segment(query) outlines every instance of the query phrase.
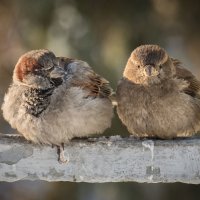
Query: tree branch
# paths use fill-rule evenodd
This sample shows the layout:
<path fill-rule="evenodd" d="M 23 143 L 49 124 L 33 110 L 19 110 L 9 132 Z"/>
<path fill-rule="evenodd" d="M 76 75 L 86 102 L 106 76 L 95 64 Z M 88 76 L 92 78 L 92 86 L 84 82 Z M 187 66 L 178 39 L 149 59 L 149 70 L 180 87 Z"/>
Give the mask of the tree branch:
<path fill-rule="evenodd" d="M 196 184 L 200 184 L 200 138 L 196 137 L 188 139 L 164 140 L 141 140 L 133 138 L 122 138 L 118 136 L 84 139 L 75 139 L 65 145 L 65 156 L 69 161 L 65 164 L 59 164 L 57 158 L 56 149 L 49 146 L 34 145 L 20 137 L 12 137 L 5 135 L 0 135 L 0 181 L 6 181 L 11 182 L 19 180 L 35 180 L 58 181 L 85 182 L 101 183 L 104 182 L 122 182 L 129 181 L 155 183 L 160 182 L 179 182 Z"/>

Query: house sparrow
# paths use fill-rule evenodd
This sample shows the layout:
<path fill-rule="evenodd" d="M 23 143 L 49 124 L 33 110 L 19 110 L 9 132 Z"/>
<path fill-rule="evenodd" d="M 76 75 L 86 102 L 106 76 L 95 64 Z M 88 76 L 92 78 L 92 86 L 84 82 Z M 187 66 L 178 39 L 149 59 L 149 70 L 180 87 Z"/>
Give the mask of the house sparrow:
<path fill-rule="evenodd" d="M 111 125 L 111 119 L 113 115 L 111 100 L 108 98 L 111 94 L 111 89 L 108 81 L 96 74 L 87 63 L 79 60 L 64 58 L 57 58 L 51 51 L 45 50 L 33 50 L 21 56 L 16 64 L 13 75 L 13 82 L 4 98 L 4 102 L 2 106 L 3 114 L 4 118 L 27 139 L 35 143 L 46 144 L 52 144 L 58 146 L 59 162 L 65 162 L 64 154 L 63 150 L 64 144 L 74 137 L 83 137 L 98 133 L 101 133 Z"/>
<path fill-rule="evenodd" d="M 166 139 L 178 137 L 186 137 L 191 136 L 200 130 L 200 83 L 192 73 L 183 67 L 179 61 L 169 57 L 165 50 L 156 45 L 142 45 L 135 49 L 129 58 L 123 73 L 123 77 L 119 82 L 117 89 L 116 96 L 118 104 L 117 111 L 120 119 L 127 127 L 130 133 L 138 137 L 156 137 Z"/>

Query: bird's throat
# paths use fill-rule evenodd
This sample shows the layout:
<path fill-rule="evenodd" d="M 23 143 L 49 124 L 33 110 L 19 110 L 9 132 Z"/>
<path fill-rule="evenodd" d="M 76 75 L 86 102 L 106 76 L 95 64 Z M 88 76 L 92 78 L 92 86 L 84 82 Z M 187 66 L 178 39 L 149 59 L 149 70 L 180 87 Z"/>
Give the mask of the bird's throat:
<path fill-rule="evenodd" d="M 29 88 L 27 90 L 26 89 L 22 98 L 24 98 L 23 105 L 25 108 L 27 113 L 36 117 L 39 117 L 42 113 L 47 108 L 50 103 L 50 98 L 53 92 L 54 88 L 43 89 Z"/>

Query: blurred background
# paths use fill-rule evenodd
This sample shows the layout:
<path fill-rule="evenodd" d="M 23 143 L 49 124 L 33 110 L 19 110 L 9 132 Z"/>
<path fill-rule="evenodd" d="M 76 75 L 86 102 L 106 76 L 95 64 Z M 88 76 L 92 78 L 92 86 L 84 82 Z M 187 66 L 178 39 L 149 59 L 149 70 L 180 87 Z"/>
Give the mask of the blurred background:
<path fill-rule="evenodd" d="M 58 56 L 63 56 L 76 58 L 85 60 L 100 74 L 110 81 L 112 87 L 115 89 L 118 81 L 122 75 L 123 69 L 130 54 L 133 49 L 142 44 L 158 44 L 166 49 L 171 57 L 180 59 L 197 77 L 200 77 L 200 1 L 196 0 L 191 1 L 183 0 L 117 0 L 113 1 L 109 0 L 98 0 L 100 1 L 88 0 L 81 1 L 75 0 L 36 0 L 32 1 L 22 0 L 0 0 L 0 105 L 3 101 L 3 96 L 11 82 L 13 69 L 19 57 L 24 53 L 33 49 L 37 49 L 46 48 L 53 51 Z M 181 198 L 182 200 L 189 199 L 197 199 L 200 195 L 200 186 L 176 183 L 174 184 L 149 184 L 127 183 L 117 183 L 95 184 L 62 182 L 54 183 L 49 183 L 41 181 L 21 181 L 13 183 L 6 183 L 0 182 L 0 199 L 3 200 L 41 200 L 55 200 L 59 199 L 84 200 L 110 200 L 149 199 L 155 200 L 160 199 L 164 200 Z M 115 115 L 112 127 L 106 131 L 105 135 L 128 135 L 126 128 L 123 127 Z M 2 118 L 2 112 L 0 112 L 0 133 L 16 133 Z"/>

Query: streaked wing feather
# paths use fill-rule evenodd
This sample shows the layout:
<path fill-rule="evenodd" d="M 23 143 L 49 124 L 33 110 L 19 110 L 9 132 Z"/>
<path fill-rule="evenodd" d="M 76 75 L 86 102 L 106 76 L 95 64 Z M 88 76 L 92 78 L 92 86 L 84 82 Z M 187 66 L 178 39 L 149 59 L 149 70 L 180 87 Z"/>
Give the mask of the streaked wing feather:
<path fill-rule="evenodd" d="M 188 88 L 185 89 L 184 92 L 192 96 L 200 98 L 200 81 L 196 79 L 196 77 L 188 70 L 183 67 L 181 62 L 179 60 L 175 59 L 172 58 L 172 61 L 174 65 L 176 68 L 176 76 L 177 78 L 186 80 L 189 84 Z"/>
<path fill-rule="evenodd" d="M 81 87 L 83 89 L 88 91 L 88 93 L 87 97 L 91 97 L 95 98 L 98 97 L 102 98 L 109 97 L 112 93 L 112 89 L 110 86 L 108 81 L 99 75 L 94 72 L 89 66 L 88 64 L 80 60 L 65 58 L 60 58 L 62 57 L 59 58 L 61 62 L 64 62 L 65 70 L 69 70 L 68 69 L 67 65 L 73 62 L 80 66 L 80 70 L 82 70 L 81 78 L 79 75 L 79 77 L 75 74 L 72 79 L 71 82 L 71 84 L 77 87 Z"/>

